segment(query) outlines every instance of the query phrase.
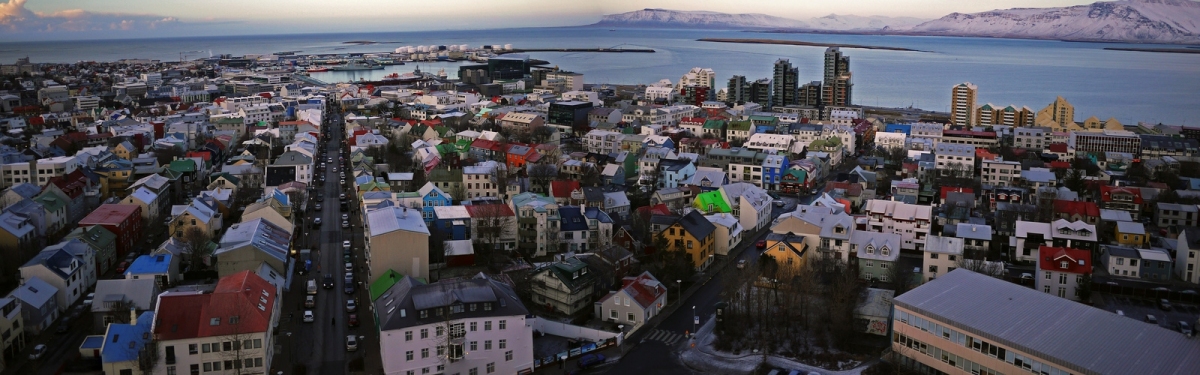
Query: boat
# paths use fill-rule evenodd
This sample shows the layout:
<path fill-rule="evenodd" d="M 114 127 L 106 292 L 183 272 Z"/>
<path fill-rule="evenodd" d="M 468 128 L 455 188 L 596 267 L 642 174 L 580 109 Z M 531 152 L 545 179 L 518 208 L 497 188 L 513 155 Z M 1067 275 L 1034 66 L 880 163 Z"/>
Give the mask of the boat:
<path fill-rule="evenodd" d="M 390 73 L 392 74 L 385 75 L 384 78 L 387 79 L 397 79 L 401 76 L 397 73 Z"/>
<path fill-rule="evenodd" d="M 329 68 L 325 67 L 311 67 L 305 70 L 308 72 L 326 72 L 330 70 Z"/>
<path fill-rule="evenodd" d="M 377 70 L 384 69 L 384 67 L 379 65 L 362 62 L 351 62 L 341 66 L 335 66 L 329 69 L 335 71 L 354 71 L 373 70 Z"/>

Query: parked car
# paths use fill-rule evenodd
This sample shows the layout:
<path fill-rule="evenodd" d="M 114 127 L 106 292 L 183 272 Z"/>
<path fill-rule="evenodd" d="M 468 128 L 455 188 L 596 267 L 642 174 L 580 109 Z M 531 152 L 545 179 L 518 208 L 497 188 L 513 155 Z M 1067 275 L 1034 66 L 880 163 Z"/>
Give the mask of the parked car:
<path fill-rule="evenodd" d="M 343 249 L 345 250 L 349 250 L 351 247 L 351 241 L 347 240 L 344 240 L 342 244 Z"/>
<path fill-rule="evenodd" d="M 344 229 L 346 229 L 350 227 L 350 225 L 348 221 L 347 220 L 343 220 L 341 226 Z"/>
<path fill-rule="evenodd" d="M 346 302 L 346 306 L 345 308 L 347 312 L 352 313 L 357 311 L 357 305 L 355 300 L 353 299 L 348 299 Z"/>
<path fill-rule="evenodd" d="M 304 303 L 304 307 L 307 308 L 311 308 L 315 307 L 315 296 L 313 295 L 307 295 Z"/>
<path fill-rule="evenodd" d="M 82 305 L 87 306 L 91 306 L 95 296 L 95 293 L 88 293 L 82 303 Z"/>
<path fill-rule="evenodd" d="M 349 327 L 357 327 L 359 324 L 357 314 L 349 314 L 348 316 L 347 323 Z"/>
<path fill-rule="evenodd" d="M 354 335 L 347 335 L 346 340 L 346 347 L 347 351 L 356 351 L 358 347 L 357 342 L 357 337 Z"/>
<path fill-rule="evenodd" d="M 61 318 L 59 323 L 55 331 L 58 334 L 65 334 L 69 332 L 71 323 L 72 323 L 72 319 L 68 316 L 65 316 Z"/>
<path fill-rule="evenodd" d="M 1190 337 L 1194 335 L 1193 329 L 1191 327 L 1187 322 L 1181 321 L 1177 321 L 1176 328 L 1187 337 Z"/>
<path fill-rule="evenodd" d="M 344 269 L 348 276 L 350 272 L 353 272 L 353 264 L 349 262 L 345 262 L 347 263 L 344 263 Z"/>
<path fill-rule="evenodd" d="M 352 278 L 347 278 L 343 281 L 345 281 L 344 286 L 344 292 L 347 294 L 353 294 L 355 291 L 355 285 Z"/>
<path fill-rule="evenodd" d="M 322 210 L 322 205 L 320 203 L 316 203 L 314 207 L 316 211 L 318 211 Z"/>
<path fill-rule="evenodd" d="M 130 262 L 126 261 L 122 261 L 118 266 L 116 270 L 116 273 L 120 274 L 124 274 L 130 264 Z"/>
<path fill-rule="evenodd" d="M 756 242 L 756 248 L 761 250 L 766 248 L 766 241 L 764 240 L 760 240 Z"/>
<path fill-rule="evenodd" d="M 36 360 L 41 358 L 45 354 L 46 350 L 46 345 L 43 344 L 39 344 L 34 347 L 32 351 L 29 355 L 29 360 Z"/>
<path fill-rule="evenodd" d="M 1145 322 L 1157 325 L 1158 324 L 1157 319 L 1154 315 L 1148 314 L 1147 314 L 1144 319 Z"/>
<path fill-rule="evenodd" d="M 737 264 L 737 268 L 739 269 L 743 269 L 745 268 L 747 263 L 746 260 L 742 259 L 743 260 L 738 260 Z"/>
<path fill-rule="evenodd" d="M 1159 302 L 1159 308 L 1165 311 L 1170 311 L 1172 307 L 1168 300 L 1166 299 L 1160 299 Z"/>
<path fill-rule="evenodd" d="M 312 310 L 305 310 L 303 314 L 303 322 L 307 323 L 311 323 L 314 322 L 315 318 Z"/>
<path fill-rule="evenodd" d="M 582 356 L 578 361 L 578 367 L 581 369 L 585 369 L 605 362 L 606 358 L 603 354 L 597 353 L 593 353 Z"/>
<path fill-rule="evenodd" d="M 341 217 L 343 221 L 348 220 L 348 215 L 347 213 L 343 213 L 341 216 Z M 343 196 L 344 198 L 344 193 Z"/>

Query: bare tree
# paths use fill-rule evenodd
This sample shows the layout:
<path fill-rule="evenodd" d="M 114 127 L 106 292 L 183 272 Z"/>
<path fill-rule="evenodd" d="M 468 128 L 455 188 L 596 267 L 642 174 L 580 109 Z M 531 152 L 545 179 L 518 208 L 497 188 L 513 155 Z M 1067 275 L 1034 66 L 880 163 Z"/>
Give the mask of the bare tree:
<path fill-rule="evenodd" d="M 1005 271 L 1002 263 L 998 262 L 991 262 L 986 260 L 984 251 L 965 251 L 956 263 L 956 268 L 966 269 L 978 273 L 999 278 L 1004 275 Z"/>
<path fill-rule="evenodd" d="M 557 177 L 558 173 L 557 169 L 554 165 L 538 163 L 540 164 L 534 164 L 528 167 L 528 175 L 533 185 L 540 188 L 538 191 L 545 192 L 549 192 L 549 185 L 552 180 Z"/>
<path fill-rule="evenodd" d="M 160 165 L 165 166 L 169 165 L 175 159 L 184 155 L 183 150 L 177 147 L 165 147 L 163 148 L 155 148 L 154 153 L 157 160 Z"/>
<path fill-rule="evenodd" d="M 130 301 L 123 299 L 119 301 L 105 302 L 105 306 L 107 310 L 104 314 L 103 320 L 106 326 L 108 324 L 128 324 L 131 320 L 131 309 L 135 308 L 135 305 Z"/>
<path fill-rule="evenodd" d="M 914 280 L 914 276 L 919 274 L 909 267 L 903 265 L 898 261 L 889 268 L 887 273 L 888 281 L 892 284 L 896 297 L 906 292 L 916 285 L 916 280 Z"/>
<path fill-rule="evenodd" d="M 217 336 L 217 343 L 211 344 L 220 346 L 220 357 L 224 359 L 223 368 L 227 373 L 232 369 L 234 374 L 258 374 L 263 372 L 259 368 L 263 366 L 262 359 L 265 355 L 265 346 L 269 346 L 271 342 L 265 342 L 263 332 L 255 332 L 242 322 L 253 314 L 260 314 L 261 312 L 248 305 L 249 301 L 231 301 L 232 303 L 221 304 L 217 307 L 218 312 L 213 319 L 221 319 L 220 324 L 229 327 L 226 334 Z M 215 352 L 217 348 L 209 348 Z"/>
<path fill-rule="evenodd" d="M 581 186 L 592 187 L 599 186 L 601 181 L 601 171 L 597 165 L 593 163 L 587 163 L 581 167 L 580 174 L 580 182 Z"/>
<path fill-rule="evenodd" d="M 543 230 L 545 251 L 548 254 L 558 253 L 562 252 L 562 242 L 560 230 L 557 226 L 549 226 Z"/>
<path fill-rule="evenodd" d="M 508 206 L 501 204 L 476 205 L 471 211 L 472 215 L 472 227 L 474 234 L 474 241 L 476 245 L 476 253 L 483 256 L 477 258 L 477 262 L 481 262 L 481 265 L 493 265 L 498 261 L 497 257 L 502 249 L 504 241 L 513 238 L 516 221 L 516 217 Z"/>
<path fill-rule="evenodd" d="M 185 231 L 181 239 L 188 262 L 188 270 L 193 271 L 206 268 L 211 255 L 212 243 L 212 239 L 210 234 L 200 228 L 192 227 Z"/>
<path fill-rule="evenodd" d="M 154 335 L 152 334 L 139 352 L 137 357 L 139 370 L 145 375 L 152 375 L 159 359 L 158 342 Z"/>

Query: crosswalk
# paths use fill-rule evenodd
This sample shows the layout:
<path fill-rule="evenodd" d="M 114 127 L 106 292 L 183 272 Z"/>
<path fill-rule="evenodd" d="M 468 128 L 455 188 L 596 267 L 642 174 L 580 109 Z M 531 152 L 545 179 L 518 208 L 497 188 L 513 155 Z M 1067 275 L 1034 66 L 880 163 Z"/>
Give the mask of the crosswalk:
<path fill-rule="evenodd" d="M 686 338 L 681 334 L 663 330 L 655 329 L 648 334 L 643 340 L 651 340 L 663 342 L 669 345 L 674 345 Z"/>

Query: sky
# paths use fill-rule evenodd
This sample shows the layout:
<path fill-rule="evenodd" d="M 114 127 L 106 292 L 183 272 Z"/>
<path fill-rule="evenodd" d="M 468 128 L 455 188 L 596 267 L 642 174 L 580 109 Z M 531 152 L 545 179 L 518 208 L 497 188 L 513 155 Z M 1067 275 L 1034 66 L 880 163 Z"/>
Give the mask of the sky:
<path fill-rule="evenodd" d="M 201 1 L 149 0 L 0 0 L 0 42 L 88 39 L 111 39 L 188 36 L 435 30 L 570 26 L 594 23 L 603 15 L 649 8 L 712 11 L 730 13 L 762 13 L 781 17 L 800 19 L 836 14 L 898 16 L 934 19 L 953 12 L 967 13 L 1021 7 L 1055 7 L 1092 3 L 1085 0 L 846 0 L 836 2 L 784 0 L 577 0 L 561 1 L 527 0 L 490 1 L 472 0 L 409 1 L 381 0 L 211 0 Z"/>

